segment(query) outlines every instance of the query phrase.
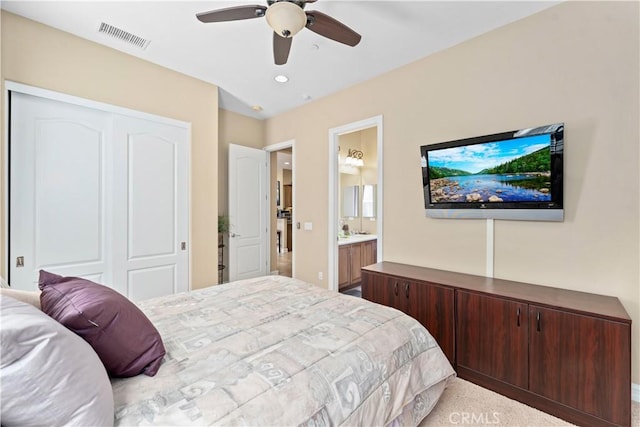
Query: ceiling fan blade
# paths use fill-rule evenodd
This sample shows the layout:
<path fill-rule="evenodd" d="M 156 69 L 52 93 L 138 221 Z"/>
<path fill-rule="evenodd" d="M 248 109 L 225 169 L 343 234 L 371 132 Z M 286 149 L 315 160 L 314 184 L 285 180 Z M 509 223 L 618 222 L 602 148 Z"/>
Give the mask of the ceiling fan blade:
<path fill-rule="evenodd" d="M 274 32 L 273 37 L 274 60 L 276 65 L 282 65 L 286 64 L 289 54 L 293 38 L 285 38 L 281 36 Z"/>
<path fill-rule="evenodd" d="M 355 46 L 360 42 L 361 36 L 350 28 L 333 18 L 319 11 L 308 11 L 306 13 L 308 18 L 306 27 L 310 30 L 320 35 L 350 46 Z"/>
<path fill-rule="evenodd" d="M 230 21 L 256 18 L 264 16 L 267 8 L 266 6 L 256 5 L 248 5 L 244 6 L 238 6 L 214 10 L 207 12 L 203 12 L 196 14 L 197 19 L 205 23 Z"/>

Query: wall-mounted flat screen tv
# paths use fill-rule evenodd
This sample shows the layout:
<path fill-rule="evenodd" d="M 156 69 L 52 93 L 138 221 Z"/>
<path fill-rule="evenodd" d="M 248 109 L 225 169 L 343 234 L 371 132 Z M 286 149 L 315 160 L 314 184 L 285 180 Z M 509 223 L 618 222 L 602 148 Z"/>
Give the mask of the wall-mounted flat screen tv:
<path fill-rule="evenodd" d="M 435 218 L 484 218 L 524 220 L 562 221 L 564 216 L 563 207 L 563 143 L 564 123 L 557 123 L 549 125 L 457 140 L 421 146 L 422 175 L 426 215 Z"/>

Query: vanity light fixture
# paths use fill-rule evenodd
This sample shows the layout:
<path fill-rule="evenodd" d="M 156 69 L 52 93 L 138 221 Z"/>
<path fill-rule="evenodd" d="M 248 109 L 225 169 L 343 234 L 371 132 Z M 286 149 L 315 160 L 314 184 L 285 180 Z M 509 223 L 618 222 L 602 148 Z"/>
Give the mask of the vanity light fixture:
<path fill-rule="evenodd" d="M 363 156 L 363 152 L 359 150 L 351 149 L 349 149 L 348 154 L 345 160 L 345 165 L 352 166 L 360 167 L 364 166 Z"/>

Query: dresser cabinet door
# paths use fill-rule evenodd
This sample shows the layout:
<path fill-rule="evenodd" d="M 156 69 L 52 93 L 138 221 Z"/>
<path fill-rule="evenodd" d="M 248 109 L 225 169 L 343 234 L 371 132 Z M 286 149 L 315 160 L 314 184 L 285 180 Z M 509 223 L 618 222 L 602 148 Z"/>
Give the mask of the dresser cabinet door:
<path fill-rule="evenodd" d="M 404 279 L 374 274 L 364 271 L 362 275 L 362 297 L 368 300 L 395 308 L 409 315 L 419 321 L 431 334 L 438 343 L 449 360 L 453 365 L 455 354 L 455 336 L 454 293 L 453 289 L 422 282 L 410 281 Z"/>
<path fill-rule="evenodd" d="M 529 309 L 530 325 L 530 364 L 529 375 L 530 391 L 619 425 L 628 425 L 630 418 L 630 383 L 626 379 L 630 378 L 630 329 L 627 324 L 588 316 L 575 314 L 531 305 Z"/>
<path fill-rule="evenodd" d="M 403 289 L 403 285 L 404 281 L 400 278 L 388 277 L 386 279 L 386 292 L 388 296 L 387 300 L 388 302 L 386 305 L 397 309 L 407 314 L 407 299 L 404 294 Z"/>
<path fill-rule="evenodd" d="M 456 303 L 457 313 L 457 365 L 464 367 L 525 389 L 528 387 L 528 305 L 500 298 L 496 298 L 463 291 L 457 291 Z"/>
<path fill-rule="evenodd" d="M 424 282 L 420 282 L 406 281 L 401 287 L 401 291 L 404 293 L 407 300 L 407 314 L 413 317 L 426 327 L 427 329 L 436 340 L 451 363 L 454 367 L 455 355 L 455 338 L 454 289 L 438 286 Z"/>
<path fill-rule="evenodd" d="M 366 299 L 373 302 L 391 307 L 394 307 L 395 301 L 395 297 L 393 293 L 393 288 L 390 284 L 390 280 L 387 276 L 370 273 L 366 271 L 362 273 L 362 298 Z"/>

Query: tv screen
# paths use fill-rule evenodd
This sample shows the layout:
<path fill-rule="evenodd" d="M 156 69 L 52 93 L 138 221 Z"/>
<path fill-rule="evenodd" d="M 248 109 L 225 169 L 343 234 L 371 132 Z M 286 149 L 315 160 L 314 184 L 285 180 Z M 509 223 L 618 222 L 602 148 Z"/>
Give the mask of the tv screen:
<path fill-rule="evenodd" d="M 550 125 L 421 146 L 423 187 L 426 215 L 437 218 L 482 218 L 563 221 L 563 122 Z"/>

